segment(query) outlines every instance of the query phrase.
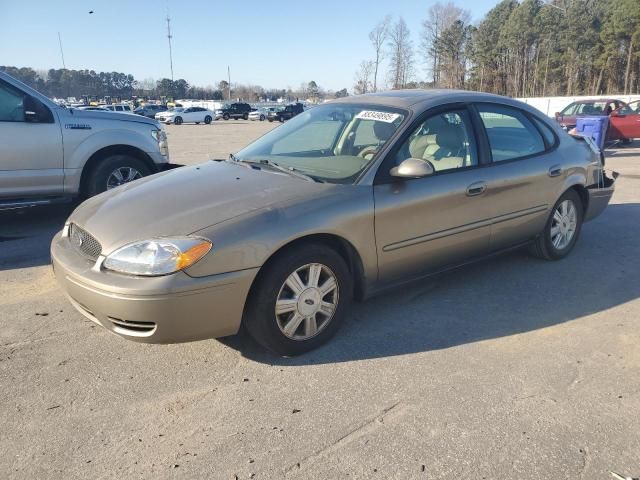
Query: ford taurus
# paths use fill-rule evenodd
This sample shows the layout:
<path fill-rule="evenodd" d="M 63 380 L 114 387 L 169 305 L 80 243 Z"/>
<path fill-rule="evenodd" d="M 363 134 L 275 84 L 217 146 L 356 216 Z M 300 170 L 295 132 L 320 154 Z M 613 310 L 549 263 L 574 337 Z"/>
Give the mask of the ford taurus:
<path fill-rule="evenodd" d="M 54 272 L 74 306 L 87 317 L 119 336 L 142 342 L 167 343 L 226 336 L 237 333 L 242 324 L 261 345 L 280 355 L 301 354 L 322 344 L 334 334 L 348 314 L 351 301 L 499 252 L 523 246 L 542 259 L 559 260 L 569 254 L 578 239 L 583 223 L 602 213 L 612 196 L 614 180 L 605 176 L 600 152 L 588 142 L 575 139 L 535 109 L 511 99 L 479 92 L 435 91 L 399 91 L 344 98 L 309 109 L 225 160 L 169 171 L 110 190 L 79 205 L 51 244 Z"/>

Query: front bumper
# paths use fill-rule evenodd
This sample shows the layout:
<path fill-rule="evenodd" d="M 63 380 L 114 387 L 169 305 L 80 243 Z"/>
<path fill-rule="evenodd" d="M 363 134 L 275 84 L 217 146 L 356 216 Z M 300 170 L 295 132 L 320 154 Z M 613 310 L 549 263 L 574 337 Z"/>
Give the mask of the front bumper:
<path fill-rule="evenodd" d="M 113 333 L 134 341 L 149 343 L 173 343 L 221 337 L 237 333 L 248 293 L 258 268 L 198 278 L 191 277 L 183 272 L 161 277 L 135 277 L 97 269 L 94 262 L 87 260 L 79 254 L 65 237 L 58 233 L 52 241 L 51 250 L 52 265 L 57 279 L 73 305 L 80 313 Z"/>
<path fill-rule="evenodd" d="M 612 172 L 612 179 L 603 173 L 602 181 L 587 188 L 588 196 L 587 208 L 584 217 L 585 222 L 592 220 L 601 214 L 605 209 L 609 203 L 613 195 L 615 188 L 615 181 L 618 176 L 618 172 Z"/>

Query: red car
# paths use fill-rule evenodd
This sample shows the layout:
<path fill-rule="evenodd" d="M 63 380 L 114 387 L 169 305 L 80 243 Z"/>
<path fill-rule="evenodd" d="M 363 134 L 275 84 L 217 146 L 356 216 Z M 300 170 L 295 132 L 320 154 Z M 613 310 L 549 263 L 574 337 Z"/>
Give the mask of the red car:
<path fill-rule="evenodd" d="M 628 104 L 620 100 L 614 99 L 596 99 L 592 100 L 585 100 L 574 102 L 555 114 L 555 118 L 565 130 L 570 130 L 576 126 L 577 117 L 590 116 L 608 115 L 610 119 L 607 135 L 607 140 L 629 140 L 635 138 L 640 138 L 640 101 L 635 101 Z"/>

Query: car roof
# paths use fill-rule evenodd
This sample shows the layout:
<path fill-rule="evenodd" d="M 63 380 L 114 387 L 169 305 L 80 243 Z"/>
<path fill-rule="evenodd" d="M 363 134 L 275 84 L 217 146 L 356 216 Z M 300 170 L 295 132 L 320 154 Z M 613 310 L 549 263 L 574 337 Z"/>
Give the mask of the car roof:
<path fill-rule="evenodd" d="M 419 113 L 434 106 L 442 104 L 472 102 L 481 102 L 498 103 L 524 109 L 540 116 L 540 112 L 524 103 L 508 97 L 487 93 L 471 91 L 446 89 L 412 89 L 410 90 L 394 90 L 346 97 L 330 101 L 330 103 L 365 104 L 377 105 L 387 107 L 408 109 Z"/>

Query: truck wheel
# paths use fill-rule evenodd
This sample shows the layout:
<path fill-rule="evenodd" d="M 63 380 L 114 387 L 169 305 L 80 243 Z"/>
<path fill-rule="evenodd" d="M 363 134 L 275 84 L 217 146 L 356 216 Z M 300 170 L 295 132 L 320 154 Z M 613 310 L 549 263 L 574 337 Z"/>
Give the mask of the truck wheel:
<path fill-rule="evenodd" d="M 183 119 L 179 116 L 177 116 L 174 120 L 174 124 L 177 125 L 181 125 L 183 123 Z"/>
<path fill-rule="evenodd" d="M 223 115 L 223 119 L 225 120 L 229 120 L 230 119 L 230 115 L 228 113 L 224 113 Z"/>
<path fill-rule="evenodd" d="M 212 117 L 208 115 L 207 115 L 204 120 L 204 123 L 208 125 L 209 124 L 212 122 Z"/>
<path fill-rule="evenodd" d="M 284 118 L 283 116 L 279 116 L 278 118 L 279 122 L 283 123 L 284 122 Z"/>
<path fill-rule="evenodd" d="M 244 120 L 248 120 L 248 115 L 249 114 L 245 113 L 242 115 L 242 119 Z"/>
<path fill-rule="evenodd" d="M 130 155 L 112 155 L 99 161 L 95 167 L 88 175 L 85 192 L 89 197 L 149 175 L 151 172 L 144 162 Z"/>
<path fill-rule="evenodd" d="M 271 123 L 274 121 L 272 117 L 268 117 L 268 121 Z"/>
<path fill-rule="evenodd" d="M 264 121 L 265 119 L 265 117 L 262 113 L 259 118 L 260 121 Z"/>

